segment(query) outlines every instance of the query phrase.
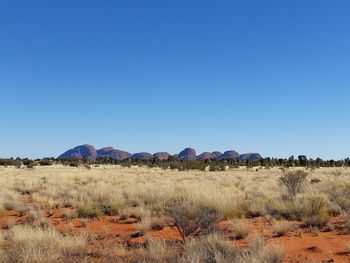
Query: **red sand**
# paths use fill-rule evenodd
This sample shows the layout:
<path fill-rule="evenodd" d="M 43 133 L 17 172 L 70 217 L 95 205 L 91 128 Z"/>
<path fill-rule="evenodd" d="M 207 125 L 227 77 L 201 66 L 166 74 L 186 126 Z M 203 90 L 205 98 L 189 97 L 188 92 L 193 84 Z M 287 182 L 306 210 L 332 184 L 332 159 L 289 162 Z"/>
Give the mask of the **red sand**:
<path fill-rule="evenodd" d="M 346 263 L 350 262 L 350 254 L 346 249 L 346 245 L 350 240 L 350 234 L 342 234 L 339 229 L 327 232 L 317 231 L 319 232 L 312 231 L 308 228 L 303 228 L 301 222 L 293 222 L 299 226 L 298 230 L 290 232 L 287 236 L 276 237 L 272 232 L 270 223 L 264 218 L 260 217 L 245 220 L 254 227 L 252 231 L 260 234 L 268 239 L 268 242 L 280 244 L 285 248 L 285 263 L 310 262 L 333 262 Z M 143 236 L 139 236 L 136 230 L 137 223 L 135 219 L 131 218 L 121 221 L 115 220 L 115 216 L 103 216 L 98 219 L 81 219 L 77 218 L 71 219 L 64 219 L 58 210 L 51 210 L 46 215 L 58 231 L 69 233 L 76 233 L 80 231 L 85 231 L 91 233 L 96 234 L 98 240 L 107 240 L 131 246 L 136 245 L 141 245 L 149 239 L 159 239 L 171 241 L 181 240 L 178 233 L 169 227 L 159 230 L 152 231 Z M 6 229 L 9 221 L 18 224 L 26 220 L 27 215 L 21 216 L 15 211 L 7 211 L 5 216 L 0 219 L 0 228 Z M 227 237 L 234 242 L 246 247 L 246 240 L 236 240 L 231 227 L 226 220 L 218 225 L 218 229 Z M 336 224 L 340 221 L 338 217 L 331 220 Z"/>

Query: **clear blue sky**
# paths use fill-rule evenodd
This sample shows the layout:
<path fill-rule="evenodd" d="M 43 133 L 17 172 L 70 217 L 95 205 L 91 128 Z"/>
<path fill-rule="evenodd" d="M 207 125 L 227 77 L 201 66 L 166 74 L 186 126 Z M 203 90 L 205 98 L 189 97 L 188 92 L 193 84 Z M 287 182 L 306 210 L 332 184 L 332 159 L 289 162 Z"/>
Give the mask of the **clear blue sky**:
<path fill-rule="evenodd" d="M 97 147 L 110 146 L 134 152 L 145 151 L 154 152 L 159 151 L 178 152 L 187 146 L 194 147 L 197 152 L 234 149 L 240 152 L 258 152 L 265 156 L 284 157 L 301 154 L 315 157 L 340 159 L 350 155 L 350 14 L 350 1 L 299 0 L 287 1 L 275 0 L 207 1 L 177 0 L 93 1 L 1 0 L 0 5 L 0 124 L 0 157 L 31 157 L 56 156 L 77 145 L 88 143 Z"/>

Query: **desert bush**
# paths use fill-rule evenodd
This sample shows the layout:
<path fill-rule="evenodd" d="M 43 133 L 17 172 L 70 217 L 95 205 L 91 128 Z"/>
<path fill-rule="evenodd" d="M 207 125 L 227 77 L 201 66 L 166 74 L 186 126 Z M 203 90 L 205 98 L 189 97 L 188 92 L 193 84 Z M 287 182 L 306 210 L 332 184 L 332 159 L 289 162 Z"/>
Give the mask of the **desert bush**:
<path fill-rule="evenodd" d="M 68 165 L 71 167 L 79 167 L 79 163 L 77 162 L 72 162 Z"/>
<path fill-rule="evenodd" d="M 296 201 L 298 200 L 272 200 L 274 201 L 270 201 L 267 207 L 268 211 L 268 213 L 278 219 L 299 220 L 303 212 L 303 207 Z"/>
<path fill-rule="evenodd" d="M 326 225 L 329 221 L 330 217 L 326 208 L 328 201 L 327 197 L 325 195 L 314 193 L 312 193 L 302 197 L 301 200 L 303 207 L 302 221 L 306 224 L 310 226 L 321 226 Z"/>
<path fill-rule="evenodd" d="M 78 217 L 78 212 L 77 210 L 67 209 L 61 209 L 60 212 L 61 213 L 63 218 L 68 219 L 73 219 Z"/>
<path fill-rule="evenodd" d="M 248 210 L 247 212 L 250 216 L 255 217 L 259 216 L 263 216 L 267 215 L 268 211 L 267 210 L 267 200 L 263 200 L 260 199 L 256 200 L 255 200 L 252 202 L 251 203 L 247 209 Z"/>
<path fill-rule="evenodd" d="M 33 164 L 29 164 L 25 166 L 29 169 L 33 169 L 34 168 Z"/>
<path fill-rule="evenodd" d="M 95 218 L 101 216 L 102 214 L 101 210 L 96 208 L 89 207 L 85 207 L 81 206 L 82 207 L 78 207 L 77 212 L 78 217 L 81 218 Z"/>
<path fill-rule="evenodd" d="M 144 234 L 152 230 L 160 230 L 164 228 L 169 223 L 166 218 L 152 217 L 145 217 L 147 218 L 143 218 L 138 224 L 136 228 L 136 230 L 140 232 L 142 234 Z"/>
<path fill-rule="evenodd" d="M 219 213 L 215 210 L 209 208 L 197 206 L 193 206 L 192 204 L 186 202 L 179 204 L 180 203 L 174 204 L 166 210 L 168 215 L 172 220 L 173 226 L 179 233 L 184 243 L 187 238 L 191 238 L 210 233 L 213 231 L 215 225 L 220 219 Z"/>
<path fill-rule="evenodd" d="M 257 234 L 254 234 L 256 235 L 252 235 L 248 240 L 248 243 L 250 247 L 250 251 L 242 256 L 240 261 L 238 262 L 241 263 L 279 263 L 283 262 L 284 256 L 284 252 L 282 247 L 278 245 L 274 244 L 270 245 L 267 245 L 265 240 L 264 239 L 264 238 Z"/>
<path fill-rule="evenodd" d="M 314 215 L 307 215 L 303 217 L 302 216 L 302 221 L 308 226 L 326 226 L 330 219 L 330 217 L 326 210 L 321 210 L 318 214 Z"/>
<path fill-rule="evenodd" d="M 328 201 L 327 197 L 324 195 L 322 194 L 312 193 L 302 197 L 301 201 L 304 203 L 304 213 L 307 215 L 316 215 L 322 210 L 320 209 L 324 209 Z"/>
<path fill-rule="evenodd" d="M 50 166 L 54 164 L 49 160 L 44 159 L 39 161 L 40 166 Z"/>
<path fill-rule="evenodd" d="M 193 239 L 189 241 L 186 245 L 182 256 L 179 262 L 184 263 L 205 263 L 216 262 L 225 263 L 234 262 L 238 262 L 239 256 L 241 252 L 238 247 L 234 244 L 228 242 L 227 240 L 220 236 L 215 234 L 212 234 L 207 236 L 203 236 L 198 239 Z"/>
<path fill-rule="evenodd" d="M 300 192 L 302 188 L 308 174 L 307 172 L 300 170 L 296 170 L 298 171 L 291 171 L 285 172 L 283 176 L 279 178 L 279 180 L 280 184 L 286 187 L 289 194 L 294 197 L 296 194 Z"/>
<path fill-rule="evenodd" d="M 337 187 L 336 191 L 332 190 L 329 191 L 330 199 L 336 203 L 345 211 L 350 211 L 350 183 L 346 183 L 346 184 L 337 185 Z"/>
<path fill-rule="evenodd" d="M 274 220 L 273 224 L 272 225 L 272 229 L 277 235 L 282 236 L 286 234 L 290 231 L 293 230 L 293 224 L 290 222 L 286 220 Z"/>
<path fill-rule="evenodd" d="M 140 251 L 137 262 L 140 263 L 171 263 L 180 262 L 180 257 L 181 247 L 175 244 L 166 243 L 165 241 L 157 241 L 151 240 L 146 243 L 146 248 Z"/>
<path fill-rule="evenodd" d="M 151 213 L 152 212 L 148 209 L 144 207 L 126 207 L 128 208 L 121 209 L 119 213 L 120 219 L 121 220 L 123 220 L 129 218 L 134 218 L 138 220 L 141 220 L 145 218 L 150 217 Z"/>
<path fill-rule="evenodd" d="M 138 262 L 143 263 L 208 263 L 281 263 L 283 259 L 283 250 L 278 245 L 267 245 L 260 237 L 251 242 L 251 249 L 249 250 L 242 249 L 233 243 L 229 242 L 223 237 L 216 234 L 211 234 L 190 240 L 183 245 L 185 246 L 179 246 L 172 244 L 168 244 L 164 242 L 158 242 L 152 241 L 148 244 L 146 249 L 141 252 Z"/>
<path fill-rule="evenodd" d="M 232 227 L 233 227 L 233 231 L 235 232 L 237 238 L 240 239 L 247 237 L 251 231 L 252 226 L 248 224 L 242 219 L 235 219 L 229 221 Z"/>
<path fill-rule="evenodd" d="M 321 181 L 321 180 L 317 178 L 313 178 L 313 180 L 312 178 L 310 182 L 312 183 L 310 184 L 320 183 Z"/>
<path fill-rule="evenodd" d="M 341 208 L 337 203 L 331 201 L 329 202 L 328 203 L 326 209 L 331 216 L 337 216 L 341 214 L 342 213 L 342 209 Z"/>
<path fill-rule="evenodd" d="M 56 231 L 52 228 L 35 228 L 28 226 L 13 226 L 1 239 L 6 242 L 7 246 L 0 246 L 0 253 L 2 256 L 0 262 L 5 263 L 5 262 L 22 263 L 43 263 L 52 262 L 57 263 L 62 262 L 67 262 L 72 256 L 82 256 L 84 252 L 87 243 L 85 235 L 64 236 Z"/>
<path fill-rule="evenodd" d="M 114 204 L 109 206 L 104 209 L 104 213 L 108 215 L 113 216 L 120 214 L 120 210 L 121 212 L 125 207 L 125 205 L 118 204 Z"/>

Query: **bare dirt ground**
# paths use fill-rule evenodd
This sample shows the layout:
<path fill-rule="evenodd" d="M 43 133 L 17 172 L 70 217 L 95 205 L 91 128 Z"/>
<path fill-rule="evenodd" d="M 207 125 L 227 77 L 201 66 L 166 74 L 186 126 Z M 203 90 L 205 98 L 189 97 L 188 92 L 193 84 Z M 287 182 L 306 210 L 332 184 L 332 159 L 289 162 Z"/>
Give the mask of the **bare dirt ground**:
<path fill-rule="evenodd" d="M 304 227 L 302 222 L 294 221 L 296 229 L 283 236 L 276 236 L 271 229 L 271 225 L 270 221 L 263 217 L 259 217 L 251 219 L 245 219 L 247 223 L 252 225 L 253 229 L 252 234 L 257 233 L 268 239 L 268 242 L 280 244 L 283 246 L 285 253 L 285 263 L 314 262 L 337 262 L 341 263 L 350 262 L 350 253 L 347 249 L 345 244 L 350 241 L 350 235 L 342 233 L 342 230 L 316 229 Z M 153 230 L 140 237 L 137 230 L 137 221 L 134 217 L 123 220 L 118 220 L 117 216 L 102 216 L 98 219 L 64 219 L 61 213 L 56 210 L 48 210 L 46 216 L 55 227 L 59 231 L 66 234 L 72 234 L 82 232 L 82 231 L 93 234 L 95 238 L 90 248 L 94 251 L 90 259 L 92 261 L 101 262 L 105 262 L 106 258 L 104 256 L 108 250 L 108 246 L 112 246 L 116 244 L 122 245 L 131 250 L 138 247 L 142 247 L 148 239 L 156 239 L 168 241 L 178 241 L 182 239 L 177 232 L 171 227 L 166 227 L 160 230 Z M 5 229 L 11 224 L 21 224 L 21 222 L 25 222 L 28 215 L 20 215 L 15 211 L 7 211 L 5 216 L 0 219 L 0 228 Z M 226 221 L 221 221 L 218 226 L 218 231 L 230 240 L 237 243 L 242 247 L 246 247 L 246 238 L 237 240 L 230 224 Z M 341 225 L 342 219 L 337 217 L 331 219 L 335 226 Z M 124 261 L 133 261 L 133 256 L 125 256 Z"/>

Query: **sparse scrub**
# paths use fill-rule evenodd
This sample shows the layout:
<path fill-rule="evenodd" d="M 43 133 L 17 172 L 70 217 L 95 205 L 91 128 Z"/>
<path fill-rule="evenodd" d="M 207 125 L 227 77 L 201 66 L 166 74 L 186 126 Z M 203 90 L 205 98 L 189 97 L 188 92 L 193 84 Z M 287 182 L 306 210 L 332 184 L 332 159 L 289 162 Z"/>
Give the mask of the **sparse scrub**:
<path fill-rule="evenodd" d="M 304 208 L 304 210 L 302 218 L 302 221 L 306 224 L 310 226 L 323 226 L 327 224 L 329 222 L 330 218 L 328 212 L 325 207 L 326 207 L 327 201 L 328 201 L 326 196 L 318 194 L 312 194 L 305 196 L 302 200 Z"/>
<path fill-rule="evenodd" d="M 309 215 L 302 217 L 302 221 L 308 226 L 322 226 L 327 225 L 328 221 L 329 223 L 330 218 L 329 214 L 326 211 L 322 210 L 316 215 Z"/>
<path fill-rule="evenodd" d="M 279 236 L 283 236 L 285 235 L 292 230 L 293 230 L 293 224 L 290 222 L 286 220 L 274 220 L 273 225 L 272 223 L 272 228 L 275 233 Z"/>
<path fill-rule="evenodd" d="M 60 212 L 61 212 L 63 218 L 68 219 L 73 219 L 78 217 L 78 213 L 77 210 L 73 209 L 75 210 L 71 209 L 64 209 L 62 210 L 61 208 Z"/>
<path fill-rule="evenodd" d="M 180 254 L 181 248 L 175 244 L 169 244 L 163 241 L 156 241 L 152 240 L 147 243 L 147 248 L 143 250 L 139 253 L 139 258 L 138 263 L 171 263 L 180 262 Z"/>
<path fill-rule="evenodd" d="M 126 208 L 121 210 L 119 214 L 120 218 L 118 219 L 123 220 L 129 218 L 134 218 L 138 220 L 141 220 L 145 218 L 149 218 L 151 214 L 151 212 L 149 209 L 142 207 L 128 207 Z"/>
<path fill-rule="evenodd" d="M 296 170 L 298 171 L 289 171 L 285 172 L 283 176 L 279 178 L 279 180 L 280 184 L 286 187 L 289 194 L 294 197 L 295 195 L 301 191 L 304 183 L 308 174 L 307 172 L 300 170 Z"/>
<path fill-rule="evenodd" d="M 251 231 L 252 226 L 248 224 L 242 219 L 234 219 L 236 220 L 231 220 L 229 221 L 232 227 L 233 227 L 233 231 L 235 232 L 237 238 L 240 239 L 247 237 Z"/>
<path fill-rule="evenodd" d="M 191 238 L 210 233 L 213 231 L 215 225 L 220 219 L 218 212 L 214 210 L 209 208 L 193 206 L 192 204 L 188 203 L 184 203 L 180 204 L 175 204 L 170 207 L 167 212 L 169 216 L 173 222 L 173 226 L 179 233 L 184 243 L 188 238 Z"/>
<path fill-rule="evenodd" d="M 330 217 L 350 212 L 350 183 L 349 168 L 341 168 L 341 175 L 335 177 L 331 174 L 336 168 L 321 168 L 308 173 L 322 182 L 310 184 L 311 180 L 305 179 L 295 191 L 289 189 L 278 179 L 282 171 L 271 164 L 271 169 L 248 169 L 240 167 L 233 162 L 228 170 L 217 172 L 202 172 L 198 170 L 186 169 L 184 165 L 178 162 L 185 171 L 135 166 L 125 160 L 125 165 L 121 166 L 100 164 L 97 168 L 91 161 L 92 170 L 83 168 L 84 162 L 79 162 L 80 168 L 58 165 L 37 167 L 33 170 L 25 169 L 17 169 L 13 166 L 0 167 L 0 208 L 4 210 L 16 210 L 5 212 L 13 215 L 7 229 L 3 223 L 1 233 L 6 237 L 11 229 L 23 225 L 31 225 L 44 231 L 51 228 L 42 216 L 54 215 L 59 211 L 73 211 L 62 214 L 65 219 L 72 219 L 76 216 L 87 218 L 99 217 L 106 214 L 114 217 L 119 223 L 128 218 L 124 223 L 139 224 L 140 231 L 145 233 L 151 229 L 160 229 L 164 226 L 162 219 L 166 216 L 171 216 L 171 221 L 164 224 L 176 230 L 180 229 L 184 242 L 177 245 L 165 244 L 163 249 L 176 250 L 176 257 L 169 259 L 151 259 L 143 262 L 186 262 L 191 252 L 189 243 L 203 242 L 217 225 L 221 231 L 222 224 L 216 224 L 222 219 L 233 219 L 260 216 L 270 217 L 270 223 L 275 219 L 302 220 L 311 228 L 326 225 L 322 230 L 334 228 L 327 226 Z M 279 262 L 281 249 L 266 245 L 263 241 L 259 249 L 240 251 L 230 262 L 265 262 Z M 68 237 L 80 230 L 78 219 L 68 224 L 69 232 L 62 226 L 62 232 Z M 337 230 L 344 228 L 343 232 L 347 232 L 346 228 L 350 229 L 345 223 L 335 221 L 334 226 Z M 54 216 L 53 224 L 60 221 L 67 226 L 67 220 Z M 285 173 L 296 173 L 297 169 L 291 166 L 285 169 Z M 145 236 L 146 240 L 155 234 L 162 235 L 167 230 Z M 284 230 L 275 230 L 276 234 L 289 233 Z M 213 252 L 204 251 L 202 259 Z M 31 213 L 38 210 L 37 216 Z M 110 218 L 108 224 L 112 224 L 112 218 Z M 56 224 L 59 230 L 62 225 Z M 2 253 L 8 253 L 1 248 Z M 28 214 L 29 221 L 25 222 Z M 200 250 L 197 255 L 203 254 Z"/>
<path fill-rule="evenodd" d="M 164 228 L 167 224 L 168 223 L 166 219 L 165 218 L 151 217 L 145 217 L 147 218 L 143 218 L 138 224 L 136 228 L 136 230 L 140 232 L 141 234 L 145 234 L 150 231 L 153 230 L 160 230 Z"/>
<path fill-rule="evenodd" d="M 95 208 L 87 207 L 79 207 L 77 210 L 77 214 L 79 218 L 96 218 L 102 215 L 102 214 L 101 210 Z"/>
<path fill-rule="evenodd" d="M 185 243 L 184 246 L 177 246 L 173 244 L 168 244 L 164 242 L 159 242 L 151 241 L 148 245 L 146 249 L 142 251 L 138 262 L 143 263 L 172 263 L 176 262 L 183 263 L 262 263 L 281 263 L 284 257 L 282 247 L 275 245 L 268 245 L 260 238 L 253 241 L 251 245 L 251 250 L 247 251 L 229 242 L 224 238 L 215 234 L 204 236 L 202 236 L 196 239 L 192 239 Z"/>
<path fill-rule="evenodd" d="M 311 179 L 310 183 L 311 181 L 311 185 L 312 184 L 320 183 L 321 181 L 321 180 L 317 178 L 312 178 L 314 179 Z"/>
<path fill-rule="evenodd" d="M 72 256 L 82 256 L 86 248 L 86 237 L 82 235 L 68 236 L 64 236 L 57 232 L 51 228 L 41 229 L 43 228 L 35 228 L 28 226 L 16 226 L 11 228 L 7 234 L 3 234 L 2 241 L 0 240 L 2 242 L 6 241 L 7 246 L 0 246 L 1 257 L 0 262 L 28 263 L 67 262 Z"/>

